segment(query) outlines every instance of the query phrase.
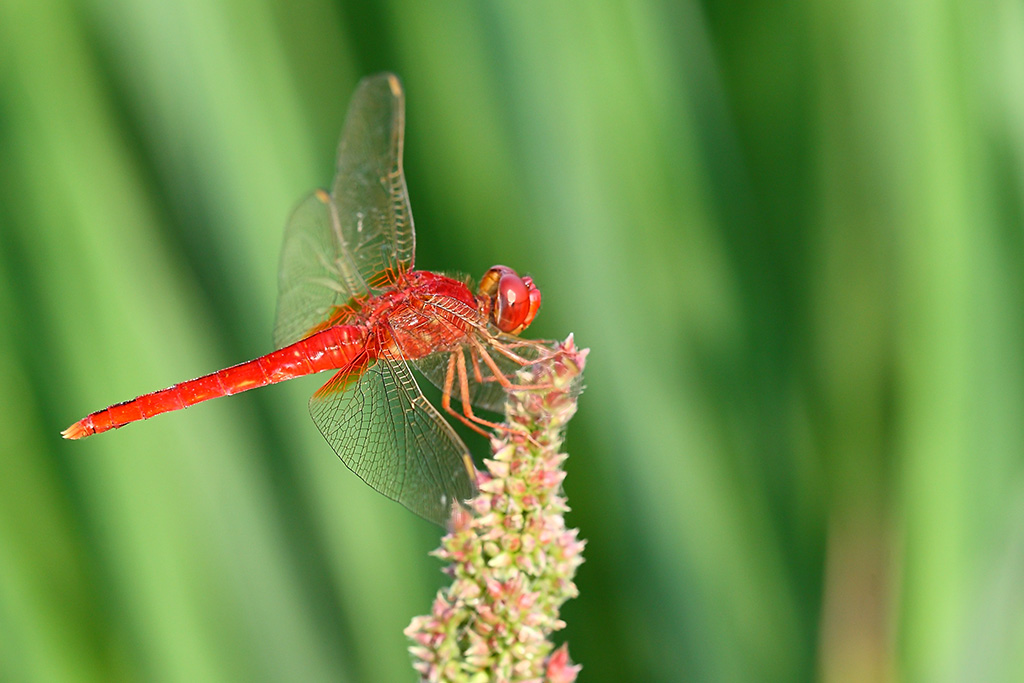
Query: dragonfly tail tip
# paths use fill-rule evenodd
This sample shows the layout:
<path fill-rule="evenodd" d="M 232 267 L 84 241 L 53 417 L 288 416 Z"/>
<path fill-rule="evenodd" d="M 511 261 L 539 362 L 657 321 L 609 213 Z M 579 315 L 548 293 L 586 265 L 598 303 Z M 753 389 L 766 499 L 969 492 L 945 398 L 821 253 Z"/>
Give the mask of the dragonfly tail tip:
<path fill-rule="evenodd" d="M 90 434 L 89 430 L 83 426 L 81 422 L 77 422 L 61 432 L 62 437 L 66 439 L 75 440 L 80 439 Z"/>

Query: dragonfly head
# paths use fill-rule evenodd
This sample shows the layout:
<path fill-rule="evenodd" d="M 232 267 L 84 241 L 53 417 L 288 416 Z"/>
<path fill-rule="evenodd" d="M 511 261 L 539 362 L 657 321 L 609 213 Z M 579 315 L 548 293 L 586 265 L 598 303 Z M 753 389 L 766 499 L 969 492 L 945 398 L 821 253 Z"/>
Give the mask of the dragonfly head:
<path fill-rule="evenodd" d="M 499 265 L 490 268 L 480 281 L 479 293 L 490 301 L 491 320 L 501 331 L 511 334 L 518 334 L 532 322 L 541 304 L 541 294 L 529 276 L 520 277 L 512 268 Z"/>

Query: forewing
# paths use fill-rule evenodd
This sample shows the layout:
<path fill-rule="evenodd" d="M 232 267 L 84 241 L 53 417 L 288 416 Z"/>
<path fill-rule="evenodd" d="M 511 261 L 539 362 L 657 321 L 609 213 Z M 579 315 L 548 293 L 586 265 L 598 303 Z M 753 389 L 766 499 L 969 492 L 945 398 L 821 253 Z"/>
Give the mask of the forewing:
<path fill-rule="evenodd" d="M 412 361 L 416 368 L 433 384 L 444 391 L 450 359 L 453 353 L 462 355 L 465 362 L 468 393 L 471 406 L 502 414 L 508 396 L 507 391 L 495 376 L 501 373 L 513 386 L 517 382 L 516 373 L 530 364 L 514 360 L 498 351 L 494 346 L 499 346 L 525 361 L 535 361 L 554 352 L 555 343 L 519 339 L 509 335 L 498 335 L 492 338 L 495 344 L 488 343 L 486 339 L 479 337 L 480 346 L 475 349 L 469 343 L 451 351 L 440 352 Z M 454 401 L 463 402 L 457 372 L 453 377 L 451 396 Z M 498 370 L 498 374 L 483 358 L 483 349 Z"/>
<path fill-rule="evenodd" d="M 309 195 L 294 211 L 286 227 L 280 260 L 277 311 L 274 332 L 274 344 L 278 349 L 304 337 L 317 325 L 329 317 L 334 307 L 346 304 L 353 297 L 365 295 L 365 291 L 354 265 L 349 256 L 342 249 L 342 243 L 331 214 L 331 200 L 325 191 L 317 190 Z"/>
<path fill-rule="evenodd" d="M 414 261 L 415 235 L 402 164 L 404 129 L 404 94 L 400 81 L 394 74 L 384 73 L 362 79 L 352 99 L 338 149 L 337 170 L 332 189 L 333 212 L 345 250 L 350 256 L 364 288 L 376 289 L 395 282 L 400 273 L 411 269 Z"/>
<path fill-rule="evenodd" d="M 474 495 L 470 456 L 465 446 L 450 426 L 424 398 L 406 363 L 400 360 L 378 360 L 357 377 L 340 372 L 310 399 L 310 411 L 314 421 L 330 445 L 345 464 L 371 487 L 423 517 L 444 527 L 450 518 L 452 501 L 466 501 Z"/>
<path fill-rule="evenodd" d="M 362 79 L 352 99 L 339 145 L 336 174 L 330 194 L 318 189 L 305 199 L 293 213 L 286 228 L 279 271 L 279 292 L 274 344 L 280 348 L 303 337 L 332 314 L 332 309 L 395 282 L 400 274 L 413 268 L 415 245 L 414 231 L 402 166 L 404 123 L 404 93 L 397 77 L 386 73 Z"/>

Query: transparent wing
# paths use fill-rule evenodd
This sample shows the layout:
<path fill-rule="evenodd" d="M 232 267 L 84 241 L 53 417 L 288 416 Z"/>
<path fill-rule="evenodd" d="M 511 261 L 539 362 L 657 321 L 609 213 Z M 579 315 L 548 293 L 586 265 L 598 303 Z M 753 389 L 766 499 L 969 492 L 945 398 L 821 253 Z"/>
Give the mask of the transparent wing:
<path fill-rule="evenodd" d="M 314 327 L 328 318 L 335 307 L 345 305 L 353 297 L 366 294 L 358 285 L 358 275 L 335 230 L 331 215 L 330 200 L 326 192 L 318 190 L 309 195 L 294 211 L 286 227 L 280 262 L 277 310 L 274 332 L 274 344 L 278 349 L 306 336 Z"/>
<path fill-rule="evenodd" d="M 379 288 L 395 282 L 399 275 L 413 267 L 415 247 L 415 235 L 402 164 L 404 129 L 404 93 L 400 81 L 394 74 L 384 73 L 362 79 L 352 99 L 338 148 L 337 169 L 332 189 L 333 212 L 341 238 L 359 277 L 358 285 L 364 289 Z"/>
<path fill-rule="evenodd" d="M 433 384 L 444 392 L 447 375 L 452 354 L 461 354 L 465 363 L 469 401 L 472 406 L 499 413 L 503 412 L 508 392 L 496 378 L 499 373 L 512 384 L 516 383 L 516 373 L 529 364 L 553 353 L 557 342 L 524 340 L 508 335 L 495 335 L 491 344 L 479 336 L 480 346 L 466 344 L 451 351 L 443 351 L 412 361 L 414 366 Z M 453 377 L 451 397 L 454 401 L 463 402 L 457 372 Z M 504 354 L 497 347 L 514 355 L 520 360 L 513 359 Z M 493 363 L 487 363 L 483 352 Z"/>
<path fill-rule="evenodd" d="M 336 174 L 330 194 L 317 189 L 297 207 L 286 227 L 280 264 L 278 305 L 273 342 L 279 348 L 300 339 L 332 314 L 332 309 L 395 282 L 399 274 L 413 268 L 415 245 L 414 229 L 402 168 L 402 150 L 404 130 L 404 94 L 398 78 L 386 73 L 362 79 L 353 97 L 339 143 Z"/>
<path fill-rule="evenodd" d="M 400 360 L 378 360 L 358 376 L 341 371 L 310 399 L 310 411 L 314 421 L 330 445 L 345 464 L 371 487 L 423 517 L 444 527 L 449 520 L 452 500 L 466 501 L 474 495 L 470 456 L 465 446 L 450 426 L 424 398 L 407 364 Z"/>

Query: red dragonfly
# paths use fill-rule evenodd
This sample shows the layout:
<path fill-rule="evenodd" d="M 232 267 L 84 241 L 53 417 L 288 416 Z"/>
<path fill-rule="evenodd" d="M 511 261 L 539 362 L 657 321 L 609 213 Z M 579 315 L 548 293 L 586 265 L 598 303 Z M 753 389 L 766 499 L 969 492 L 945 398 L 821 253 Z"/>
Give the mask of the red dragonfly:
<path fill-rule="evenodd" d="M 354 95 L 339 144 L 336 176 L 330 193 L 317 189 L 296 208 L 286 228 L 281 260 L 273 352 L 256 359 L 91 413 L 62 432 L 64 438 L 77 439 L 211 399 L 326 370 L 337 371 L 310 399 L 312 419 L 341 460 L 370 486 L 428 520 L 446 526 L 454 503 L 474 495 L 475 470 L 466 446 L 437 410 L 425 399 L 410 369 L 410 363 L 442 390 L 442 409 L 478 432 L 501 427 L 473 413 L 472 406 L 500 412 L 508 390 L 514 388 L 514 372 L 546 354 L 545 344 L 515 337 L 534 320 L 542 296 L 531 280 L 502 265 L 487 270 L 475 293 L 466 281 L 414 269 L 415 235 L 403 171 L 404 94 L 397 76 L 386 73 L 364 78 Z M 451 406 L 452 395 L 461 403 L 461 413 Z"/>

